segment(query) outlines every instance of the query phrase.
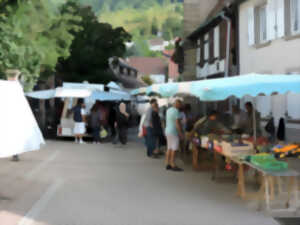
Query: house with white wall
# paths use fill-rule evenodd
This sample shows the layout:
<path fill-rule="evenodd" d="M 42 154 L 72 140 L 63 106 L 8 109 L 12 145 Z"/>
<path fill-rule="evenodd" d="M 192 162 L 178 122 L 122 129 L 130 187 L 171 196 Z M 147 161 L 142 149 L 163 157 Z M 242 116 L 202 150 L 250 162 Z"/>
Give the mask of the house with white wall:
<path fill-rule="evenodd" d="M 276 74 L 300 74 L 300 0 L 245 0 L 239 6 L 239 48 L 240 74 L 257 73 L 269 74 L 276 77 Z M 260 96 L 255 99 L 258 111 L 260 111 L 262 116 L 266 118 L 272 116 L 275 118 L 276 127 L 280 118 L 284 118 L 286 122 L 287 132 L 287 137 L 293 140 L 300 136 L 300 106 L 299 102 L 300 96 L 299 94 L 288 93 L 284 95 L 270 96 Z"/>

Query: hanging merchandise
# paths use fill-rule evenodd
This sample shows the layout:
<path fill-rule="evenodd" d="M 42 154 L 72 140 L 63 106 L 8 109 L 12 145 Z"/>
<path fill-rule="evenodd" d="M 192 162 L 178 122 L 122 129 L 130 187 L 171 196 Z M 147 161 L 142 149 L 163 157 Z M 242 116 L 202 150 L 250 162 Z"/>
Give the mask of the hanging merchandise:
<path fill-rule="evenodd" d="M 280 118 L 279 123 L 277 135 L 278 140 L 283 141 L 285 141 L 285 122 L 284 118 Z"/>

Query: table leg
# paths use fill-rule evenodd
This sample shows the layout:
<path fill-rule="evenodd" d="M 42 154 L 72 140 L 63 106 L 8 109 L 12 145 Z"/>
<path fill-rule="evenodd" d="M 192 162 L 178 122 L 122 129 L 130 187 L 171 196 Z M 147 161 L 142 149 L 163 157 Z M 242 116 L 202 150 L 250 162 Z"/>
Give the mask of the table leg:
<path fill-rule="evenodd" d="M 197 147 L 193 145 L 192 152 L 193 150 L 193 157 L 192 161 L 193 169 L 198 170 L 199 168 L 198 159 L 199 155 L 199 151 Z"/>
<path fill-rule="evenodd" d="M 291 206 L 290 202 L 291 198 L 291 193 L 294 186 L 294 181 L 293 177 L 289 177 L 288 192 L 288 198 L 286 204 L 286 208 L 290 208 Z"/>
<path fill-rule="evenodd" d="M 269 180 L 267 176 L 264 176 L 265 184 L 265 196 L 266 200 L 265 198 L 266 204 L 266 208 L 269 212 L 270 210 L 270 200 L 269 185 Z"/>
<path fill-rule="evenodd" d="M 244 169 L 244 165 L 242 164 L 238 164 L 238 196 L 242 198 L 243 199 L 245 199 L 246 195 L 245 186 Z"/>
<path fill-rule="evenodd" d="M 217 156 L 217 155 L 216 151 L 213 152 L 214 156 L 213 162 L 214 160 L 213 165 L 213 167 L 212 180 L 216 180 L 218 167 Z"/>
<path fill-rule="evenodd" d="M 278 188 L 278 194 L 281 195 L 282 194 L 282 190 L 281 177 L 276 177 L 276 180 Z"/>
<path fill-rule="evenodd" d="M 298 206 L 298 180 L 297 179 L 299 178 L 295 177 L 294 178 L 294 188 L 295 194 L 294 192 L 295 198 L 295 210 L 297 210 Z"/>
<path fill-rule="evenodd" d="M 275 195 L 274 184 L 274 177 L 269 177 L 270 187 L 270 199 L 273 200 L 274 200 Z"/>

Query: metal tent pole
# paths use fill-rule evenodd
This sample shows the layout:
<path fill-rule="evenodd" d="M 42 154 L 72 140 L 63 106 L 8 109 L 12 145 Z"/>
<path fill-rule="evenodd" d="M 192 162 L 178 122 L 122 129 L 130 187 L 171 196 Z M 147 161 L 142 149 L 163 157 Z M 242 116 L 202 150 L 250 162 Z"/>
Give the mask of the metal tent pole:
<path fill-rule="evenodd" d="M 257 139 L 257 134 L 256 119 L 256 109 L 255 111 L 256 107 L 256 103 L 254 98 L 252 110 L 253 120 L 253 132 L 254 140 L 254 144 L 256 147 Z"/>

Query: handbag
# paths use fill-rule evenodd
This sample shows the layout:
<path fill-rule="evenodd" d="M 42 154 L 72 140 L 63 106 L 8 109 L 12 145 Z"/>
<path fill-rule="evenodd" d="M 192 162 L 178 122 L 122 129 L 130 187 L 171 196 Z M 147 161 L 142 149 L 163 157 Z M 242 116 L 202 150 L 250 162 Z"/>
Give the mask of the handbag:
<path fill-rule="evenodd" d="M 102 127 L 101 128 L 100 133 L 99 134 L 100 138 L 106 138 L 108 135 L 108 133 L 106 129 Z"/>
<path fill-rule="evenodd" d="M 143 126 L 142 129 L 142 133 L 144 138 L 147 134 L 147 130 L 146 127 Z"/>

